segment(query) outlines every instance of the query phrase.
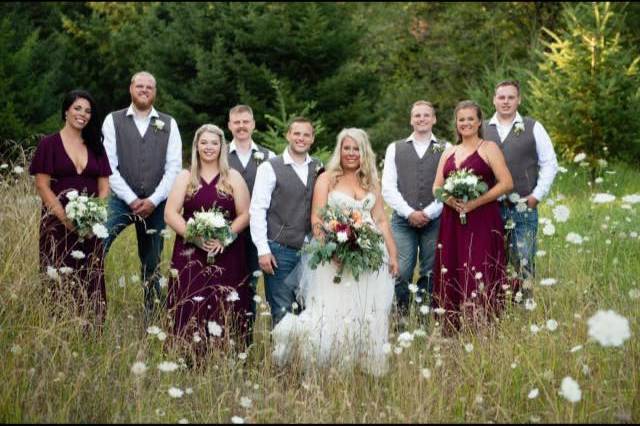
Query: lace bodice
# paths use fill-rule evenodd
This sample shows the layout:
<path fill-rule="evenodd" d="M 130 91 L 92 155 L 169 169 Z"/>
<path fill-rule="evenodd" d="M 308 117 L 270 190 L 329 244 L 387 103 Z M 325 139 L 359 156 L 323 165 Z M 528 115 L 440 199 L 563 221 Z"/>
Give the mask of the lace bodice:
<path fill-rule="evenodd" d="M 368 192 L 366 196 L 363 199 L 359 200 L 341 191 L 334 190 L 328 193 L 328 204 L 331 206 L 336 206 L 342 208 L 360 209 L 365 215 L 371 216 L 371 211 L 376 201 L 376 197 L 374 193 Z"/>

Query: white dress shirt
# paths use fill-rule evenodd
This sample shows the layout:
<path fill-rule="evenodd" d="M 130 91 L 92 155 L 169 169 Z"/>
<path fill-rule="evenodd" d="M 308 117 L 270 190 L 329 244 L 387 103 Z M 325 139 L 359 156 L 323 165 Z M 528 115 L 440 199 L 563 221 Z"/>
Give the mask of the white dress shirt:
<path fill-rule="evenodd" d="M 182 164 L 182 145 L 181 138 L 176 121 L 172 118 L 171 123 L 163 177 L 149 199 L 156 206 L 166 199 L 177 175 L 180 171 Z M 111 188 L 118 198 L 122 199 L 125 203 L 130 204 L 138 198 L 118 171 L 118 161 L 115 130 L 112 113 L 105 118 L 102 128 L 104 139 L 104 145 L 112 172 L 109 182 Z M 158 112 L 152 107 L 151 111 L 145 118 L 135 115 L 133 105 L 128 108 L 126 115 L 132 116 L 135 124 L 141 136 L 145 135 L 152 118 L 159 118 Z"/>
<path fill-rule="evenodd" d="M 537 183 L 531 194 L 540 202 L 548 193 L 558 170 L 558 165 L 556 155 L 550 138 L 542 124 L 536 121 L 533 130 L 537 153 L 539 170 Z M 523 123 L 523 119 L 517 111 L 516 116 L 512 122 L 506 125 L 501 125 L 495 113 L 489 122 L 490 125 L 495 124 L 500 138 L 501 143 L 505 140 L 515 123 Z"/>
<path fill-rule="evenodd" d="M 236 151 L 238 157 L 243 167 L 246 168 L 248 163 L 250 160 L 254 152 L 259 152 L 258 146 L 254 143 L 256 142 L 251 141 L 251 149 L 245 153 L 241 152 L 238 148 L 234 138 L 229 145 L 229 153 Z M 275 153 L 267 149 L 268 153 L 268 159 L 275 157 Z"/>
<path fill-rule="evenodd" d="M 276 181 L 276 176 L 272 166 L 269 162 L 265 161 L 258 166 L 255 182 L 251 199 L 250 210 L 250 231 L 253 242 L 257 249 L 259 256 L 271 253 L 268 243 L 266 213 L 270 206 L 272 193 L 275 187 Z M 283 153 L 283 160 L 285 165 L 291 165 L 296 174 L 305 186 L 307 183 L 309 164 L 312 160 L 308 153 L 303 164 L 296 163 L 289 154 L 289 150 L 287 147 Z"/>
<path fill-rule="evenodd" d="M 382 178 L 382 185 L 381 189 L 382 195 L 387 204 L 402 217 L 407 218 L 415 211 L 403 198 L 398 188 L 398 176 L 395 161 L 395 153 L 396 155 L 395 143 L 391 143 L 387 148 L 385 156 Z M 419 158 L 423 157 L 431 143 L 438 143 L 437 138 L 432 134 L 430 142 L 417 141 L 414 133 L 405 141 L 413 141 L 412 144 Z M 430 219 L 435 219 L 439 217 L 443 208 L 443 204 L 436 199 L 422 210 Z M 451 145 L 447 142 L 444 148 L 445 149 Z"/>

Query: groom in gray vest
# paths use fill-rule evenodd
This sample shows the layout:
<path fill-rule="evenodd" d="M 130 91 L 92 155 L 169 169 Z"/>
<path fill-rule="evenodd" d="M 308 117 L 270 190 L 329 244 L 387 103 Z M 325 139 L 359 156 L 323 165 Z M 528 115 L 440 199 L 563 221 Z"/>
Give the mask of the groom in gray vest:
<path fill-rule="evenodd" d="M 255 183 L 258 166 L 263 162 L 276 156 L 273 152 L 255 143 L 251 137 L 255 128 L 255 122 L 252 109 L 247 105 L 238 105 L 229 110 L 229 118 L 228 127 L 232 134 L 233 139 L 229 145 L 228 163 L 230 167 L 240 172 L 248 187 L 251 195 Z M 251 275 L 249 279 L 251 288 L 255 297 L 258 277 L 255 272 L 260 272 L 257 250 L 252 240 L 249 227 L 242 234 L 246 240 L 246 257 Z M 252 329 L 256 313 L 256 302 L 251 300 L 251 316 L 248 323 L 247 343 L 251 345 L 252 337 Z"/>
<path fill-rule="evenodd" d="M 107 227 L 110 235 L 105 241 L 105 252 L 107 252 L 117 235 L 131 224 L 135 223 L 139 257 L 142 264 L 141 276 L 144 292 L 144 314 L 145 326 L 150 321 L 154 306 L 162 301 L 158 267 L 163 246 L 164 214 L 165 201 L 182 164 L 182 143 L 176 121 L 169 115 L 156 111 L 153 105 L 156 94 L 156 80 L 149 72 L 139 72 L 132 77 L 129 89 L 132 103 L 129 107 L 109 114 L 103 124 L 104 144 L 113 173 L 108 180 L 112 191 L 108 204 L 109 212 Z"/>
<path fill-rule="evenodd" d="M 484 137 L 495 142 L 502 148 L 507 166 L 513 178 L 515 192 L 503 199 L 501 209 L 507 236 L 509 263 L 515 268 L 518 278 L 514 291 L 516 301 L 523 301 L 532 297 L 532 292 L 535 269 L 534 258 L 536 250 L 536 241 L 538 222 L 537 205 L 549 191 L 558 169 L 556 156 L 550 138 L 542 124 L 529 117 L 522 117 L 517 110 L 521 100 L 519 83 L 515 81 L 502 81 L 496 85 L 493 101 L 496 111 L 492 118 L 484 124 Z"/>
<path fill-rule="evenodd" d="M 385 157 L 382 179 L 382 195 L 387 204 L 394 210 L 391 222 L 392 231 L 398 250 L 400 273 L 395 286 L 396 307 L 399 315 L 403 317 L 407 314 L 412 293 L 416 293 L 416 302 L 421 302 L 428 306 L 432 286 L 431 281 L 435 249 L 439 228 L 439 218 L 443 208 L 442 203 L 434 199 L 432 188 L 441 154 L 448 144 L 437 140 L 431 130 L 436 121 L 435 109 L 431 103 L 420 99 L 411 106 L 410 123 L 414 131 L 408 138 L 393 142 L 388 146 Z M 414 271 L 419 254 L 419 278 L 416 285 L 412 284 Z"/>
<path fill-rule="evenodd" d="M 289 312 L 295 312 L 295 293 L 297 283 L 287 278 L 297 265 L 300 259 L 300 250 L 311 234 L 311 208 L 315 179 L 322 165 L 319 161 L 309 156 L 308 152 L 314 142 L 315 132 L 312 121 L 299 116 L 290 123 L 286 137 L 289 144 L 283 153 L 262 163 L 258 168 L 250 206 L 250 232 L 258 253 L 259 265 L 265 275 L 265 289 L 267 301 L 270 304 L 273 328 Z"/>

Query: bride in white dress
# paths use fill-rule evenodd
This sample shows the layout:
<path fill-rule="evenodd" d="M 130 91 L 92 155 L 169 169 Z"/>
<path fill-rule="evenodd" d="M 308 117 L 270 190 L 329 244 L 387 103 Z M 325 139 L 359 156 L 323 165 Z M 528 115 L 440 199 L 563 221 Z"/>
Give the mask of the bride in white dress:
<path fill-rule="evenodd" d="M 315 239 L 323 239 L 318 212 L 326 205 L 360 209 L 364 219 L 371 217 L 385 239 L 385 261 L 379 270 L 361 274 L 357 282 L 351 274 L 345 271 L 339 284 L 334 284 L 333 279 L 337 271 L 335 263 L 320 265 L 315 270 L 311 270 L 304 255 L 301 260 L 300 291 L 306 309 L 299 315 L 287 314 L 272 331 L 274 345 L 273 356 L 280 367 L 297 356 L 306 368 L 333 366 L 339 368 L 351 368 L 355 363 L 371 374 L 378 376 L 384 375 L 387 370 L 389 319 L 394 292 L 394 278 L 398 273 L 397 250 L 384 209 L 375 163 L 375 155 L 372 150 L 366 132 L 360 129 L 351 128 L 343 130 L 338 136 L 335 150 L 325 172 L 317 178 L 314 190 L 311 220 Z"/>

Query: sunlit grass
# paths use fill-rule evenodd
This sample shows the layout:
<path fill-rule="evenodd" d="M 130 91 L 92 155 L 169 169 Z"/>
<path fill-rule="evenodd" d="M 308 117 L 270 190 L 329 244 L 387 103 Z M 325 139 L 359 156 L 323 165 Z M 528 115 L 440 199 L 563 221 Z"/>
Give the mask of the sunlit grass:
<path fill-rule="evenodd" d="M 330 369 L 306 372 L 298 363 L 281 370 L 270 362 L 269 316 L 258 316 L 254 342 L 245 359 L 236 351 L 211 353 L 201 369 L 181 368 L 169 374 L 156 369 L 162 360 L 182 364 L 180 353 L 146 332 L 143 323 L 143 299 L 134 229 L 128 229 L 117 240 L 106 261 L 108 315 L 102 336 L 87 335 L 74 317 L 54 319 L 38 271 L 38 235 L 39 207 L 31 177 L 13 172 L 13 165 L 0 170 L 0 343 L 2 366 L 0 370 L 0 421 L 5 423 L 100 422 L 230 422 L 233 418 L 249 422 L 627 422 L 640 421 L 640 345 L 638 341 L 638 298 L 634 298 L 640 286 L 640 234 L 639 203 L 623 207 L 622 196 L 640 193 L 640 172 L 618 165 L 614 174 L 603 174 L 604 182 L 589 186 L 585 170 L 573 168 L 557 177 L 550 199 L 571 209 L 567 223 L 554 222 L 556 233 L 552 236 L 539 235 L 539 249 L 545 254 L 537 259 L 537 279 L 556 278 L 556 285 L 534 288 L 536 308 L 532 311 L 510 306 L 497 323 L 476 334 L 464 333 L 449 342 L 438 339 L 434 327 L 438 318 L 431 313 L 423 333 L 415 333 L 411 346 L 391 353 L 391 369 L 384 378 L 374 378 L 357 369 L 347 372 Z M 633 336 L 620 347 L 605 348 L 588 339 L 586 321 L 599 309 L 612 309 L 629 320 Z M 574 405 L 559 395 L 561 380 L 568 375 L 579 383 L 582 399 Z M 415 308 L 408 326 L 391 334 L 392 349 L 398 348 L 398 333 L 420 329 L 419 312 Z M 167 278 L 173 239 L 165 241 L 162 269 Z M 591 203 L 593 193 L 615 194 L 616 201 L 599 205 Z M 589 238 L 579 246 L 564 241 L 568 231 Z M 147 373 L 137 376 L 130 371 L 136 361 L 145 362 Z M 544 201 L 539 216 L 553 220 L 552 205 Z M 167 318 L 161 317 L 154 323 L 168 334 Z M 185 392 L 179 399 L 169 396 L 171 386 Z M 559 324 L 553 332 L 545 326 L 551 318 Z M 538 389 L 538 397 L 528 399 L 531 390 Z"/>

